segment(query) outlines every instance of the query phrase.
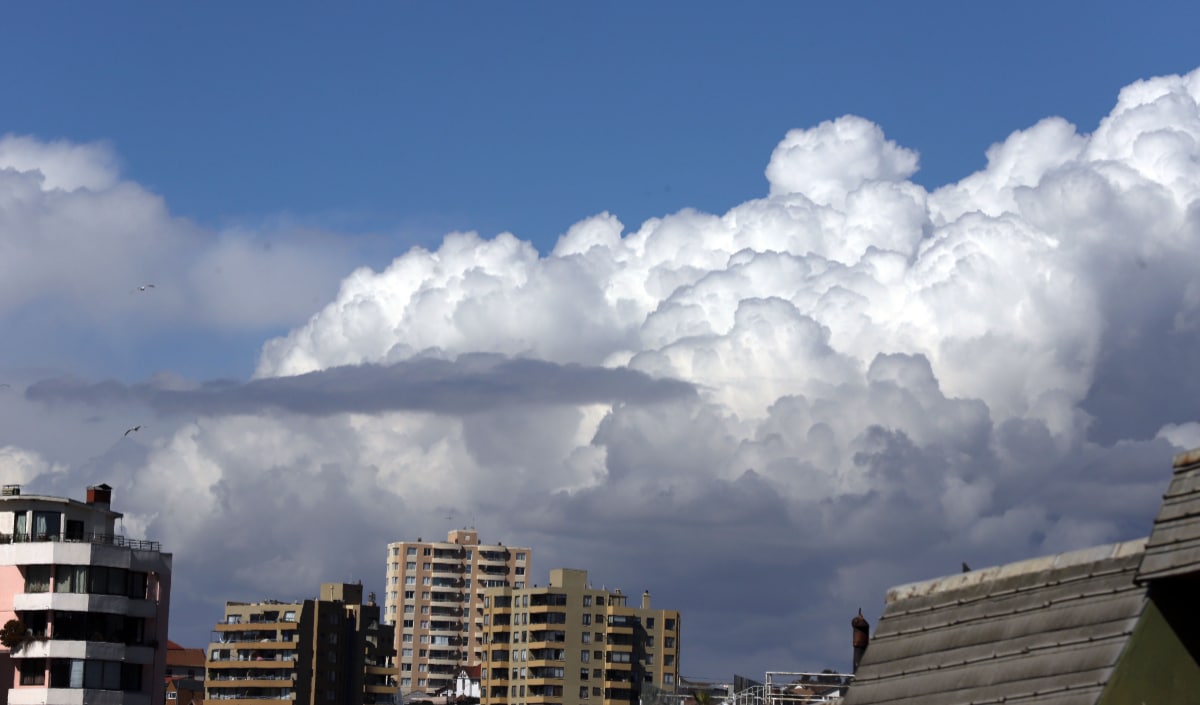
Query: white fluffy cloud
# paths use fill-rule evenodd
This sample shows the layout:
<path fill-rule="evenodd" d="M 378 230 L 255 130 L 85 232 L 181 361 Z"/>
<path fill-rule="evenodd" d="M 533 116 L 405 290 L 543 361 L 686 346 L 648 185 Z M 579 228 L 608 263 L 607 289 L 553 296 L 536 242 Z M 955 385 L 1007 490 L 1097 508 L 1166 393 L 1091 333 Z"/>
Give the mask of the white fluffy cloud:
<path fill-rule="evenodd" d="M 363 363 L 387 364 L 490 353 L 569 365 L 621 367 L 692 383 L 700 394 L 644 404 L 526 404 L 451 413 L 345 413 L 320 418 L 268 411 L 169 422 L 142 439 L 147 455 L 107 465 L 129 522 L 169 544 L 197 602 L 309 589 L 318 580 L 383 577 L 383 543 L 473 522 L 485 539 L 535 545 L 535 578 L 560 565 L 588 568 L 599 582 L 631 592 L 651 588 L 657 603 L 689 612 L 687 656 L 705 672 L 793 667 L 755 662 L 753 654 L 790 655 L 797 664 L 843 666 L 845 621 L 857 606 L 877 604 L 888 585 L 955 571 L 963 559 L 976 566 L 1145 533 L 1167 478 L 1170 452 L 1195 440 L 1200 384 L 1191 373 L 1200 338 L 1200 276 L 1193 262 L 1200 239 L 1200 80 L 1200 71 L 1130 85 L 1094 133 L 1053 117 L 1013 133 L 989 150 L 985 169 L 931 192 L 908 180 L 917 168 L 917 154 L 886 139 L 883 128 L 853 115 L 788 133 L 768 161 L 769 194 L 716 215 L 685 210 L 628 230 L 607 212 L 578 222 L 545 255 L 513 235 L 450 234 L 436 250 L 412 249 L 381 271 L 357 268 L 310 321 L 263 345 L 255 376 L 268 379 Z M 164 222 L 159 201 L 119 181 L 102 194 L 128 190 L 144 203 L 147 222 Z M 201 260 L 235 269 L 239 245 L 209 249 Z M 45 199 L 45 186 L 28 169 L 0 174 Z M 768 637 L 737 625 L 780 623 L 794 626 Z"/>
<path fill-rule="evenodd" d="M 351 266 L 351 251 L 328 235 L 294 228 L 281 232 L 231 228 L 216 232 L 171 215 L 161 197 L 122 177 L 111 145 L 50 142 L 12 134 L 0 136 L 0 322 L 25 329 L 15 342 L 41 346 L 54 338 L 54 327 L 71 326 L 81 338 L 102 339 L 96 350 L 110 347 L 105 337 L 143 340 L 165 329 L 178 330 L 182 319 L 190 326 L 214 331 L 272 329 L 296 323 L 336 289 L 336 282 Z M 134 295 L 135 287 L 152 283 L 154 290 Z"/>

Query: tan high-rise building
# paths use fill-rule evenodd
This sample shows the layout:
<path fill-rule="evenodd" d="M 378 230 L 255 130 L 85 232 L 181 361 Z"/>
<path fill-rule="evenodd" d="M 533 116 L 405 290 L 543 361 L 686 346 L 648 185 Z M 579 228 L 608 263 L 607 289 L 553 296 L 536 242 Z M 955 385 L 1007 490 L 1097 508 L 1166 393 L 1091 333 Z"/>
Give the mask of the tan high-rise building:
<path fill-rule="evenodd" d="M 526 547 L 510 547 L 499 544 L 480 544 L 476 530 L 451 530 L 445 542 L 397 542 L 388 544 L 384 620 L 395 625 L 395 646 L 400 691 L 406 694 L 417 690 L 434 694 L 453 688 L 459 671 L 467 666 L 481 663 L 484 655 L 483 628 L 483 595 L 485 589 L 495 587 L 524 588 L 533 553 Z"/>
<path fill-rule="evenodd" d="M 391 654 L 392 630 L 380 623 L 379 607 L 371 594 L 366 605 L 362 604 L 361 584 L 322 583 L 319 598 L 295 602 L 266 601 L 253 603 L 227 602 L 223 621 L 216 625 L 209 648 L 206 679 L 207 699 L 260 704 L 273 701 L 316 705 L 357 705 L 369 703 L 392 703 L 396 690 Z"/>
<path fill-rule="evenodd" d="M 627 597 L 619 591 L 595 590 L 588 583 L 585 570 L 553 569 L 546 587 L 491 589 L 485 593 L 484 615 L 487 652 L 481 677 L 481 701 L 483 705 L 630 705 L 639 701 L 639 696 L 651 688 L 674 691 L 679 681 L 680 616 L 677 611 L 651 609 L 649 593 L 642 593 L 640 606 L 627 606 Z"/>

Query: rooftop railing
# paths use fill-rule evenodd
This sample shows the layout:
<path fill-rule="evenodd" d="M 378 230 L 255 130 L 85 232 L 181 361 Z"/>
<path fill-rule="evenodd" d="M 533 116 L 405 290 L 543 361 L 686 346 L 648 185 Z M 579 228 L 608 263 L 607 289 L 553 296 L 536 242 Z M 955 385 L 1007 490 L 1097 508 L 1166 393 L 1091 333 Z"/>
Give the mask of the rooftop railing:
<path fill-rule="evenodd" d="M 0 543 L 8 544 L 15 543 L 56 542 L 71 543 L 85 543 L 123 547 L 138 550 L 161 552 L 161 542 L 125 538 L 125 536 L 92 532 L 72 533 L 54 533 L 36 532 L 34 533 L 14 533 L 10 534 L 0 533 Z"/>

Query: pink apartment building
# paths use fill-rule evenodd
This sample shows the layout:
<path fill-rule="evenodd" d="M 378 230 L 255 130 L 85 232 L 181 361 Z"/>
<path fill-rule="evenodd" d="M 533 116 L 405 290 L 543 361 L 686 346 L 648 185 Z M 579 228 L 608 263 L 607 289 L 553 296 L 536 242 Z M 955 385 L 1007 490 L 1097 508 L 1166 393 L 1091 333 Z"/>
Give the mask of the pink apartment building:
<path fill-rule="evenodd" d="M 111 488 L 104 484 L 88 488 L 86 502 L 60 497 L 23 494 L 19 485 L 5 485 L 0 492 L 0 637 L 0 705 L 119 705 L 157 705 L 163 702 L 172 557 L 155 542 L 128 539 L 115 531 L 122 514 L 111 510 Z"/>

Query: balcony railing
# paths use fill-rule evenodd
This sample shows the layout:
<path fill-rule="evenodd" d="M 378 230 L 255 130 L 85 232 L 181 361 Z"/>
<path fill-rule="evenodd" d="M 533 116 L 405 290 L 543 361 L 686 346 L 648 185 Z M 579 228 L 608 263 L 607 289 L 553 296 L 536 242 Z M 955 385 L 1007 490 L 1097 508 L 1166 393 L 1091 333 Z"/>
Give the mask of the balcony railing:
<path fill-rule="evenodd" d="M 109 545 L 129 548 L 134 550 L 161 551 L 161 542 L 131 539 L 121 535 L 97 533 L 77 533 L 73 532 L 53 533 L 36 532 L 38 533 L 16 533 L 8 534 L 0 533 L 0 543 L 26 543 L 45 542 L 88 543 L 102 545 Z"/>

